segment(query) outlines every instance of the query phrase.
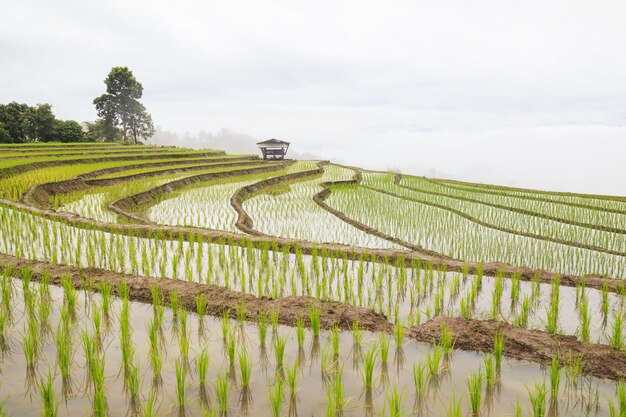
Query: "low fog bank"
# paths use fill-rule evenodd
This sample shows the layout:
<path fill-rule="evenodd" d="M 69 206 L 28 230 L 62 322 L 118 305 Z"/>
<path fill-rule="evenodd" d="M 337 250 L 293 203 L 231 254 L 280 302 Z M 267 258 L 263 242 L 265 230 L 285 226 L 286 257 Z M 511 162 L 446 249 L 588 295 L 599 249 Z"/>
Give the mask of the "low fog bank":
<path fill-rule="evenodd" d="M 321 140 L 314 135 L 297 138 L 282 138 L 292 143 L 288 156 L 297 159 L 324 159 L 368 169 L 393 171 L 416 175 L 548 190 L 618 195 L 626 196 L 626 126 L 553 126 L 549 127 L 519 128 L 467 131 L 430 131 L 418 132 L 392 128 L 385 132 L 367 132 L 354 136 L 346 132 L 340 137 Z M 204 132 L 179 135 L 159 129 L 151 143 L 199 148 L 212 148 L 234 153 L 260 154 L 255 142 L 265 139 L 223 128 L 216 133 Z"/>
<path fill-rule="evenodd" d="M 256 143 L 270 138 L 258 139 L 248 134 L 235 132 L 234 130 L 223 128 L 215 133 L 202 130 L 196 133 L 187 132 L 182 135 L 157 127 L 154 136 L 149 139 L 148 143 L 157 145 L 168 146 L 176 146 L 197 149 L 202 149 L 206 148 L 224 151 L 233 154 L 252 154 L 261 156 L 261 153 Z M 288 154 L 288 158 L 301 159 L 322 159 L 318 154 L 307 152 L 299 152 L 290 148 Z"/>

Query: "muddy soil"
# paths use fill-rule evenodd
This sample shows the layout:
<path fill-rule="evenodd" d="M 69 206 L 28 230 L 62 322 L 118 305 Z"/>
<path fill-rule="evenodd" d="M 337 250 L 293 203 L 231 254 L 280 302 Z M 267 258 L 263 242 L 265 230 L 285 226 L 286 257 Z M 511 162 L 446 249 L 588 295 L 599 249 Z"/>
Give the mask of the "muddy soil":
<path fill-rule="evenodd" d="M 504 355 L 512 358 L 545 364 L 549 364 L 554 356 L 558 354 L 563 367 L 571 354 L 576 358 L 582 355 L 582 371 L 587 374 L 602 378 L 617 380 L 626 378 L 626 352 L 617 350 L 605 345 L 582 343 L 573 336 L 552 335 L 544 331 L 523 329 L 506 323 L 490 320 L 467 319 L 460 317 L 438 317 L 420 325 L 408 329 L 407 336 L 423 342 L 439 341 L 442 323 L 451 330 L 456 341 L 455 348 L 465 350 L 474 351 L 493 352 L 494 337 L 498 331 L 504 335 Z"/>

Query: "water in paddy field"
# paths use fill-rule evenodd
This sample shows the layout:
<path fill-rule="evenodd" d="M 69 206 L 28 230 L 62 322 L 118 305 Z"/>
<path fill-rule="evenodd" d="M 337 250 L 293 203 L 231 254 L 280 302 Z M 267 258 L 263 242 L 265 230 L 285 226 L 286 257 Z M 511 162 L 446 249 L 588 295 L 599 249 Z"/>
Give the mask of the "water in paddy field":
<path fill-rule="evenodd" d="M 441 362 L 439 375 L 430 378 L 427 391 L 419 406 L 413 384 L 413 365 L 426 360 L 432 349 L 430 345 L 405 339 L 398 348 L 391 335 L 388 361 L 385 367 L 378 356 L 375 362 L 374 385 L 370 393 L 363 391 L 364 354 L 379 343 L 377 334 L 364 333 L 361 345 L 355 345 L 350 331 L 339 334 L 339 354 L 336 359 L 332 353 L 330 332 L 323 330 L 318 340 L 306 329 L 303 344 L 299 347 L 295 328 L 269 325 L 265 342 L 261 344 L 258 325 L 227 319 L 226 338 L 235 341 L 235 365 L 231 369 L 223 338 L 224 320 L 179 311 L 176 318 L 169 307 L 164 310 L 156 345 L 162 359 L 161 381 L 156 385 L 152 366 L 149 327 L 156 314 L 152 305 L 130 302 L 128 306 L 132 350 L 130 362 L 139 366 L 137 398 L 130 398 L 122 363 L 121 328 L 123 301 L 113 297 L 108 318 L 101 318 L 101 354 L 105 361 L 105 393 L 109 416 L 138 415 L 152 392 L 156 401 L 157 415 L 181 415 L 177 397 L 176 361 L 183 363 L 185 401 L 184 416 L 200 416 L 206 407 L 218 407 L 218 396 L 213 385 L 219 375 L 228 375 L 228 415 L 270 416 L 270 392 L 297 361 L 297 387 L 293 396 L 286 385 L 280 404 L 280 415 L 326 415 L 328 393 L 338 369 L 342 370 L 344 416 L 382 415 L 386 406 L 387 393 L 397 386 L 406 415 L 444 415 L 453 396 L 460 402 L 465 416 L 469 409 L 466 382 L 469 373 L 483 367 L 483 357 L 479 353 L 455 351 Z M 31 282 L 25 292 L 22 280 L 5 278 L 2 283 L 2 311 L 5 318 L 5 350 L 1 358 L 2 382 L 0 386 L 0 398 L 8 415 L 39 415 L 41 407 L 40 383 L 48 371 L 54 375 L 53 387 L 61 416 L 91 415 L 94 395 L 93 384 L 88 375 L 80 333 L 95 334 L 94 312 L 103 312 L 103 297 L 98 293 L 77 292 L 74 310 L 66 309 L 71 321 L 70 343 L 72 347 L 71 378 L 63 382 L 58 362 L 55 335 L 61 330 L 63 303 L 70 299 L 60 287 L 49 286 L 49 305 L 44 286 Z M 512 415 L 518 399 L 526 415 L 530 415 L 530 403 L 526 387 L 548 379 L 548 371 L 533 363 L 505 359 L 495 386 L 483 389 L 482 415 Z M 562 381 L 556 398 L 551 402 L 548 385 L 546 405 L 556 415 L 608 415 L 607 401 L 615 397 L 615 383 L 583 377 L 571 382 L 562 370 Z M 37 326 L 37 352 L 34 371 L 28 372 L 23 345 L 29 326 Z M 249 390 L 242 390 L 238 356 L 245 348 L 252 362 Z M 205 348 L 210 358 L 205 387 L 201 387 L 197 358 Z M 284 367 L 278 369 L 274 346 L 285 339 Z M 189 342 L 187 360 L 183 356 L 182 339 Z M 51 306 L 49 314 L 45 314 L 45 305 Z"/>

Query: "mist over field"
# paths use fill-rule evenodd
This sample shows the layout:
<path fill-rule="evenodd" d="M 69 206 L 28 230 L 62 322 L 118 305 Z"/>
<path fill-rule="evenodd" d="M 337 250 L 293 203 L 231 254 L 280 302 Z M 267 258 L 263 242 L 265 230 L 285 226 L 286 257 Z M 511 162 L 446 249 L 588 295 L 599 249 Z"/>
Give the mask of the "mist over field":
<path fill-rule="evenodd" d="M 96 3 L 75 1 L 50 2 L 32 0 L 4 4 L 0 40 L 0 102 L 51 103 L 59 117 L 94 121 L 93 98 L 102 91 L 102 81 L 111 65 L 128 65 L 144 85 L 143 101 L 161 130 L 151 142 L 184 146 L 212 146 L 234 152 L 255 152 L 254 142 L 274 137 L 292 142 L 291 156 L 329 159 L 373 169 L 391 169 L 414 174 L 558 190 L 626 195 L 626 4 L 622 1 L 466 1 L 318 2 L 312 4 L 278 1 L 258 3 L 181 1 L 174 9 L 169 1 Z"/>

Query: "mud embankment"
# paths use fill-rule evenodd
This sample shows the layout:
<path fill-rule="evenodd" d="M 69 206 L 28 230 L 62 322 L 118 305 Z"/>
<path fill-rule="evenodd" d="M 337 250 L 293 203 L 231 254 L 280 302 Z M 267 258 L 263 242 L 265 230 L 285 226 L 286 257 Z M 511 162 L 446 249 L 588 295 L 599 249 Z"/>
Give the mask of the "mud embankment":
<path fill-rule="evenodd" d="M 494 338 L 499 331 L 504 335 L 504 343 L 503 354 L 507 357 L 544 364 L 549 364 L 555 355 L 559 356 L 561 366 L 565 366 L 571 352 L 573 358 L 582 357 L 582 371 L 587 374 L 602 378 L 617 380 L 626 379 L 626 352 L 617 350 L 605 345 L 586 343 L 582 343 L 574 336 L 552 335 L 544 331 L 523 329 L 503 322 L 488 320 L 467 319 L 460 317 L 438 317 L 420 325 L 408 329 L 407 336 L 422 342 L 440 341 L 442 324 L 452 331 L 456 349 L 471 351 L 493 352 Z"/>
<path fill-rule="evenodd" d="M 0 255 L 0 268 L 14 268 L 14 274 L 19 276 L 23 267 L 31 270 L 31 279 L 39 281 L 46 275 L 52 285 L 60 285 L 62 277 L 70 277 L 75 288 L 96 291 L 105 283 L 111 285 L 115 294 L 123 281 L 128 285 L 129 300 L 152 304 L 152 289 L 156 288 L 162 294 L 166 304 L 170 304 L 170 294 L 176 294 L 180 307 L 196 312 L 196 297 L 203 296 L 206 300 L 206 314 L 219 317 L 226 313 L 235 318 L 237 308 L 244 308 L 248 320 L 254 321 L 263 313 L 274 311 L 279 312 L 279 323 L 293 327 L 300 318 L 310 328 L 309 312 L 312 307 L 318 309 L 322 329 L 329 329 L 336 325 L 342 330 L 349 330 L 357 321 L 360 329 L 372 332 L 392 333 L 394 328 L 385 316 L 370 309 L 303 296 L 274 299 L 233 291 L 219 286 L 162 278 L 153 278 L 115 273 L 107 270 L 90 268 L 84 269 L 35 261 L 21 260 L 11 256 Z M 582 372 L 589 375 L 616 380 L 626 378 L 626 353 L 602 345 L 581 343 L 573 336 L 551 335 L 542 331 L 523 329 L 495 321 L 440 317 L 408 329 L 406 336 L 421 342 L 433 343 L 439 340 L 442 322 L 450 329 L 455 340 L 455 349 L 492 352 L 495 333 L 500 332 L 504 335 L 504 356 L 544 364 L 549 363 L 554 355 L 559 355 L 563 366 L 570 353 L 575 357 L 582 356 Z"/>

